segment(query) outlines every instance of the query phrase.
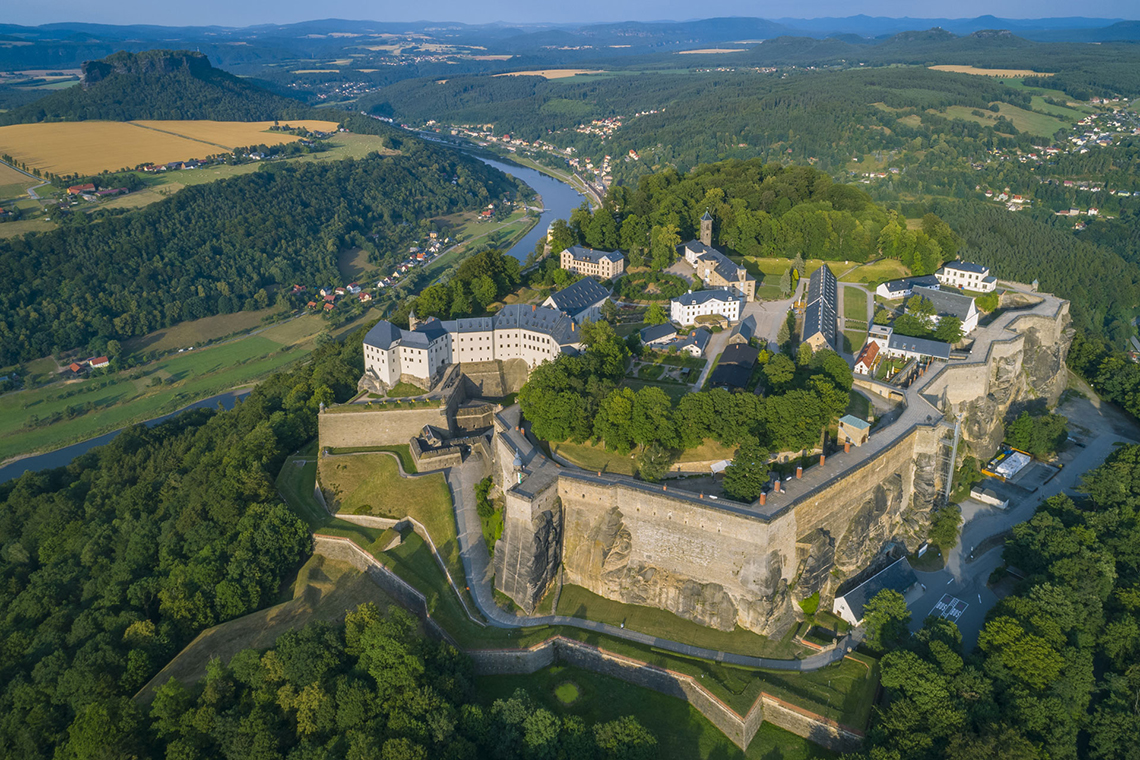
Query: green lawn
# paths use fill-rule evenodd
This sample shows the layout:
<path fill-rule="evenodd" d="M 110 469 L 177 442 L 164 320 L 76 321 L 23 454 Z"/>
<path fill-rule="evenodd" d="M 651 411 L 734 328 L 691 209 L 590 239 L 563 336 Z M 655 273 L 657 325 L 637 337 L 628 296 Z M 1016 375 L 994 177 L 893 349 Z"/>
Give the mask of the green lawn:
<path fill-rule="evenodd" d="M 382 452 L 389 452 L 397 455 L 406 474 L 416 474 L 418 470 L 412 457 L 409 444 L 397 444 L 395 445 L 382 445 L 362 447 L 333 447 L 328 450 L 332 454 L 340 454 Z"/>
<path fill-rule="evenodd" d="M 477 678 L 476 684 L 478 700 L 486 706 L 495 700 L 508 698 L 518 689 L 524 689 L 542 706 L 561 717 L 578 716 L 588 723 L 606 722 L 631 714 L 657 737 L 658 757 L 664 760 L 733 760 L 740 758 L 795 760 L 802 758 L 829 758 L 835 755 L 802 738 L 766 723 L 759 730 L 745 754 L 695 709 L 682 700 L 589 671 L 556 665 L 526 676 L 489 676 Z M 574 686 L 579 693 L 578 698 L 568 703 L 560 697 L 566 692 L 566 685 Z"/>
<path fill-rule="evenodd" d="M 455 518 L 450 491 L 442 472 L 403 479 L 399 474 L 395 458 L 386 453 L 367 453 L 350 455 L 321 457 L 318 462 L 321 486 L 330 508 L 339 513 L 401 519 L 410 515 L 425 527 L 457 584 L 464 576 L 459 556 Z"/>
<path fill-rule="evenodd" d="M 550 444 L 552 452 L 586 470 L 609 472 L 626 475 L 633 475 L 636 468 L 635 459 L 630 455 L 620 455 L 615 452 L 605 449 L 604 444 L 576 444 L 571 442 Z"/>
<path fill-rule="evenodd" d="M 623 624 L 629 629 L 695 646 L 753 656 L 786 659 L 793 658 L 804 649 L 791 641 L 795 630 L 789 630 L 782 640 L 774 640 L 738 627 L 733 631 L 719 631 L 680 617 L 670 612 L 652 607 L 621 603 L 604 598 L 576 585 L 564 584 L 557 608 L 557 614 L 604 622 L 615 626 Z"/>
<path fill-rule="evenodd" d="M 418 396 L 423 395 L 427 392 L 425 389 L 410 383 L 404 382 L 399 382 L 388 391 L 388 396 L 397 398 Z"/>
<path fill-rule="evenodd" d="M 858 330 L 843 330 L 842 334 L 844 341 L 844 349 L 847 353 L 856 354 L 861 348 L 866 340 L 867 332 Z"/>
<path fill-rule="evenodd" d="M 255 335 L 236 338 L 227 342 L 174 354 L 135 369 L 80 381 L 58 382 L 0 396 L 0 460 L 16 455 L 50 450 L 168 413 L 201 399 L 257 381 L 309 355 L 317 336 L 328 324 L 319 316 L 307 316 L 276 324 Z M 367 315 L 338 328 L 338 334 L 356 327 Z M 41 421 L 36 427 L 29 424 L 33 417 Z M 154 377 L 163 381 L 162 385 L 152 385 Z M 83 411 L 89 401 L 93 408 Z"/>
<path fill-rule="evenodd" d="M 889 280 L 902 278 L 910 275 L 910 270 L 897 260 L 891 259 L 882 259 L 860 265 L 849 271 L 839 278 L 843 282 L 848 282 L 869 285 L 876 285 Z"/>
<path fill-rule="evenodd" d="M 857 320 L 865 324 L 867 319 L 867 293 L 855 287 L 843 287 L 844 311 L 843 316 L 848 319 Z"/>

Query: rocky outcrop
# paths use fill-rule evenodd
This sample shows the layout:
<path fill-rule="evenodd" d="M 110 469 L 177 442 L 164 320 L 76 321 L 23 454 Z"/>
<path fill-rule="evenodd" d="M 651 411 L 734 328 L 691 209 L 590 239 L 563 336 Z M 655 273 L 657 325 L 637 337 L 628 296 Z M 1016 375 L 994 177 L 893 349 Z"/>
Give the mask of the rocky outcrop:
<path fill-rule="evenodd" d="M 561 556 L 561 530 L 562 518 L 561 502 L 555 497 L 547 503 L 548 508 L 539 510 L 529 519 L 514 518 L 508 510 L 503 535 L 494 549 L 495 589 L 506 594 L 530 615 L 552 583 L 557 572 Z"/>

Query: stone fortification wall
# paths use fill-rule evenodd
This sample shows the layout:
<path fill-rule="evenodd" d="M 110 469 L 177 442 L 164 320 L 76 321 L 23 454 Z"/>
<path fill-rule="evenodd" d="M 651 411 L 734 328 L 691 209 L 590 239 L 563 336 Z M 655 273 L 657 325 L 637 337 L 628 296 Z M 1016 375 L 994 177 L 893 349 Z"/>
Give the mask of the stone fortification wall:
<path fill-rule="evenodd" d="M 1066 358 L 1073 334 L 1068 314 L 1069 303 L 1048 295 L 1028 313 L 1009 313 L 998 318 L 994 325 L 983 329 L 993 333 L 987 345 L 975 349 L 970 363 L 946 365 L 922 394 L 949 417 L 962 416 L 962 436 L 969 451 L 986 460 L 995 453 L 1003 438 L 1005 420 L 1033 400 L 1041 400 L 1051 406 L 1057 402 L 1067 383 Z"/>
<path fill-rule="evenodd" d="M 561 503 L 558 497 L 557 478 L 552 477 L 541 482 L 527 481 L 537 486 L 531 491 L 521 492 L 516 488 L 504 492 L 504 524 L 502 536 L 496 545 L 494 554 L 495 588 L 511 597 L 528 614 L 532 613 L 554 579 L 559 565 L 563 532 Z"/>
<path fill-rule="evenodd" d="M 828 601 L 840 580 L 860 570 L 892 544 L 904 544 L 908 551 L 915 551 L 925 539 L 932 513 L 942 494 L 948 469 L 952 428 L 937 424 L 918 426 L 854 470 L 846 473 L 794 505 L 794 513 L 798 537 L 795 552 L 794 598 L 798 601 L 818 591 Z"/>
<path fill-rule="evenodd" d="M 900 543 L 914 551 L 922 541 L 943 485 L 948 455 L 946 427 L 936 424 L 919 426 L 879 454 L 773 516 L 757 507 L 729 507 L 721 502 L 692 500 L 669 492 L 632 487 L 622 481 L 583 477 L 568 469 L 559 472 L 558 491 L 563 522 L 562 562 L 565 582 L 581 586 L 601 596 L 626 603 L 658 607 L 707 626 L 730 631 L 737 625 L 769 636 L 781 636 L 800 617 L 794 602 L 818 592 L 829 598 L 841 578 L 858 571 L 889 546 Z"/>
<path fill-rule="evenodd" d="M 450 445 L 436 449 L 425 449 L 419 437 L 411 437 L 409 447 L 411 455 L 418 471 L 423 472 L 437 471 L 462 464 L 463 459 L 462 450 L 459 445 Z"/>
<path fill-rule="evenodd" d="M 454 421 L 456 429 L 462 433 L 471 433 L 488 429 L 493 426 L 493 419 L 496 408 L 496 404 L 472 402 L 459 407 L 454 414 Z"/>
<path fill-rule="evenodd" d="M 524 359 L 510 359 L 479 362 L 462 362 L 458 366 L 463 378 L 463 382 L 467 395 L 472 398 L 499 398 L 517 392 L 527 380 L 529 369 Z"/>
<path fill-rule="evenodd" d="M 327 448 L 356 447 L 405 444 L 412 438 L 419 435 L 426 424 L 450 431 L 450 422 L 446 407 L 396 410 L 369 409 L 360 404 L 362 411 L 327 411 L 320 414 L 318 419 L 320 447 Z"/>
<path fill-rule="evenodd" d="M 609 652 L 575 640 L 557 636 L 525 650 L 479 650 L 467 652 L 474 660 L 476 672 L 483 675 L 529 674 L 559 662 L 617 678 L 627 682 L 685 700 L 700 712 L 742 750 L 746 750 L 763 722 L 767 721 L 837 752 L 851 751 L 858 748 L 863 738 L 861 733 L 763 692 L 743 717 L 706 690 L 690 676 Z"/>
<path fill-rule="evenodd" d="M 676 498 L 666 491 L 656 492 L 629 487 L 622 482 L 580 478 L 568 470 L 560 476 L 558 488 L 564 520 L 563 568 L 565 582 L 579 585 L 609 599 L 667 609 L 682 617 L 723 630 L 731 630 L 737 625 L 769 635 L 779 636 L 796 622 L 787 584 L 793 578 L 796 536 L 794 515 L 770 522 L 758 516 Z"/>

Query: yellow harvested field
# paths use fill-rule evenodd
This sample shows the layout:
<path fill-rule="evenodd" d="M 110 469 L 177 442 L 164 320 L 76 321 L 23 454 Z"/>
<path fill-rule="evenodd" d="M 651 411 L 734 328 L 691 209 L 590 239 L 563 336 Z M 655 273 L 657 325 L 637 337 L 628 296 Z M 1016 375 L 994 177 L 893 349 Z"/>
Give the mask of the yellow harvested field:
<path fill-rule="evenodd" d="M 604 70 L 572 69 L 548 69 L 544 70 L 534 70 L 511 72 L 494 75 L 497 76 L 539 76 L 549 79 L 557 79 L 570 77 L 582 74 L 593 74 L 604 73 Z"/>
<path fill-rule="evenodd" d="M 1004 78 L 1013 78 L 1037 76 L 1048 77 L 1055 75 L 1053 73 L 1037 72 L 1026 69 L 1000 69 L 978 68 L 973 66 L 957 65 L 935 65 L 928 68 L 939 71 Z"/>
<path fill-rule="evenodd" d="M 742 52 L 745 52 L 745 49 L 736 49 L 707 48 L 703 49 L 698 49 L 681 51 L 677 51 L 677 54 L 685 55 L 686 54 L 716 54 Z"/>
<path fill-rule="evenodd" d="M 206 157 L 239 146 L 286 143 L 299 139 L 292 135 L 268 131 L 274 122 L 220 122 L 204 121 L 160 121 L 114 122 L 97 121 L 24 124 L 0 127 L 0 153 L 7 153 L 30 166 L 58 174 L 88 174 L 130 168 L 147 163 L 163 163 Z M 298 120 L 289 124 L 325 131 L 335 131 L 337 122 Z"/>

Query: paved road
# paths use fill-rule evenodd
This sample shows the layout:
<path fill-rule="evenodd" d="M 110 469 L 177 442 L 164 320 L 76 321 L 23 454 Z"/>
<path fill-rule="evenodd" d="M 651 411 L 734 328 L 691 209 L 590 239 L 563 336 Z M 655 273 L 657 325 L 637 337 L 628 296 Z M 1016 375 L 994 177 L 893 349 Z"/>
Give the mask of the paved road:
<path fill-rule="evenodd" d="M 475 503 L 474 486 L 482 474 L 482 465 L 474 455 L 461 466 L 449 469 L 446 476 L 455 502 L 461 560 L 467 577 L 468 587 L 475 604 L 490 626 L 507 629 L 540 626 L 567 626 L 596 632 L 687 656 L 728 663 L 746 667 L 796 671 L 814 671 L 840 660 L 861 642 L 864 633 L 860 630 L 842 640 L 836 649 L 810 656 L 801 660 L 787 660 L 752 657 L 692 646 L 619 627 L 575 617 L 557 615 L 535 616 L 516 616 L 495 605 L 492 592 L 493 574 Z M 542 454 L 535 452 L 533 457 L 541 459 Z"/>
<path fill-rule="evenodd" d="M 1085 400 L 1077 400 L 1061 410 L 1094 434 L 1056 476 L 1037 491 L 1011 503 L 1008 509 L 1003 510 L 971 500 L 962 503 L 963 523 L 959 544 L 950 552 L 944 569 L 933 573 L 917 573 L 927 592 L 910 606 L 912 615 L 911 629 L 917 630 L 943 594 L 951 594 L 970 605 L 957 622 L 968 650 L 973 646 L 984 623 L 985 614 L 999 601 L 986 585 L 992 571 L 1002 564 L 1002 545 L 998 545 L 978 556 L 971 556 L 975 548 L 987 539 L 998 535 L 1031 518 L 1039 504 L 1049 497 L 1075 489 L 1084 474 L 1100 465 L 1118 445 L 1138 442 L 1118 432 L 1111 408 L 1101 408 Z"/>

